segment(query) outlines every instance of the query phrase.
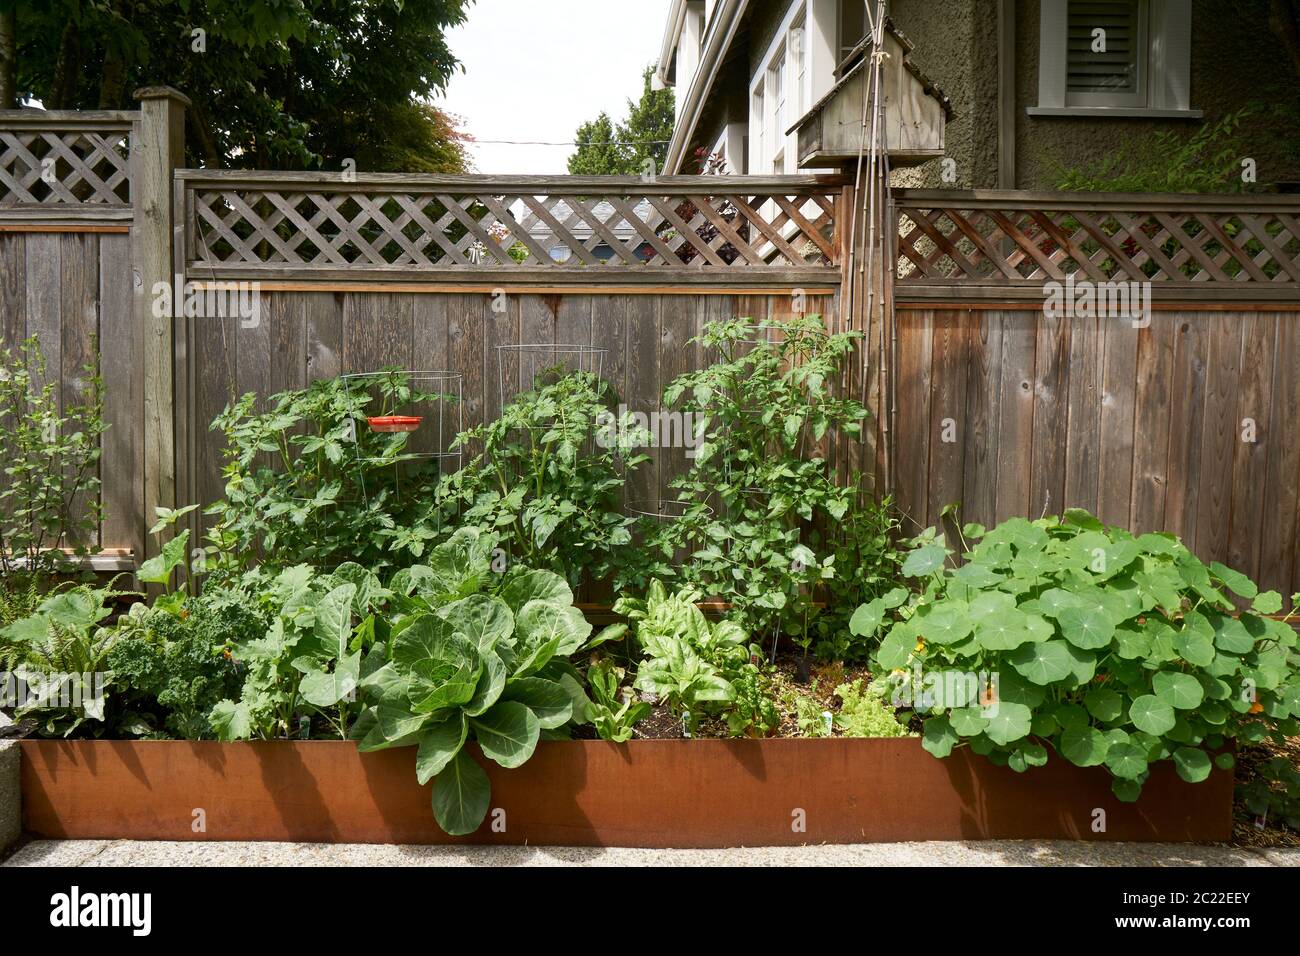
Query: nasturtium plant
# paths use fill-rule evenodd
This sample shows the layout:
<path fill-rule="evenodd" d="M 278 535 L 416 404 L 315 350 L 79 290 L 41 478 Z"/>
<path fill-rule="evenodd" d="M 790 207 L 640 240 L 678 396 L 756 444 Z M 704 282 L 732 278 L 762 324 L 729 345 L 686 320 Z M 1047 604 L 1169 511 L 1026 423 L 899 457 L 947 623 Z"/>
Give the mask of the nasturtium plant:
<path fill-rule="evenodd" d="M 1247 577 L 1218 563 L 1203 564 L 1172 534 L 1141 534 L 1105 527 L 1087 512 L 1072 509 L 1060 518 L 1010 519 L 990 530 L 970 524 L 962 530 L 964 562 L 955 567 L 952 553 L 933 529 L 914 541 L 902 572 L 915 579 L 919 590 L 888 619 L 884 602 L 863 605 L 853 619 L 859 631 L 884 634 L 875 658 L 881 670 L 909 689 L 916 710 L 924 715 L 923 746 L 940 758 L 962 745 L 1018 771 L 1047 762 L 1049 749 L 1078 766 L 1106 766 L 1119 799 L 1136 800 L 1153 763 L 1169 759 L 1182 779 L 1199 783 L 1216 767 L 1231 767 L 1230 741 L 1259 742 L 1271 733 L 1295 734 L 1300 713 L 1300 658 L 1292 625 L 1270 616 L 1282 607 L 1279 594 L 1259 590 Z"/>
<path fill-rule="evenodd" d="M 564 736 L 566 724 L 586 719 L 586 700 L 576 670 L 564 659 L 587 644 L 592 628 L 574 604 L 572 592 L 564 579 L 550 571 L 514 566 L 501 575 L 491 569 L 496 537 L 471 529 L 461 529 L 431 552 L 429 563 L 400 571 L 389 584 L 392 617 L 385 640 L 375 643 L 359 666 L 361 695 L 366 707 L 350 733 L 363 752 L 401 746 L 415 746 L 416 777 L 422 785 L 433 778 L 432 805 L 437 822 L 448 834 L 461 835 L 476 831 L 489 811 L 490 778 L 465 745 L 474 740 L 483 757 L 509 770 L 528 761 L 543 736 Z"/>

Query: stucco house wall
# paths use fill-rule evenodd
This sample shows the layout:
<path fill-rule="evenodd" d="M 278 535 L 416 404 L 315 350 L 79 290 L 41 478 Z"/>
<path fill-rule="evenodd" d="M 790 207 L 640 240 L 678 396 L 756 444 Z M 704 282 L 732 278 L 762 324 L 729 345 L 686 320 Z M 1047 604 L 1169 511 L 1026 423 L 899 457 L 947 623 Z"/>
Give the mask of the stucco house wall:
<path fill-rule="evenodd" d="M 1291 114 L 1262 116 L 1246 124 L 1242 138 L 1257 165 L 1260 184 L 1300 180 L 1300 105 L 1300 84 L 1282 46 L 1268 28 L 1268 0 L 1240 0 L 1226 16 L 1224 0 L 1192 0 L 1191 106 L 1204 112 L 1204 119 L 1139 119 L 1092 117 L 1034 117 L 1025 111 L 1038 103 L 1039 0 L 1016 0 L 1016 94 L 1016 188 L 1049 189 L 1059 184 L 1061 167 L 1088 168 L 1159 131 L 1172 129 L 1189 133 L 1253 102 L 1266 106 L 1293 103 Z M 890 13 L 898 26 L 916 45 L 911 58 L 950 95 L 956 115 L 947 125 L 947 155 L 955 161 L 956 182 L 942 183 L 938 161 L 894 173 L 896 185 L 988 189 L 997 186 L 997 40 L 995 0 L 892 0 Z"/>

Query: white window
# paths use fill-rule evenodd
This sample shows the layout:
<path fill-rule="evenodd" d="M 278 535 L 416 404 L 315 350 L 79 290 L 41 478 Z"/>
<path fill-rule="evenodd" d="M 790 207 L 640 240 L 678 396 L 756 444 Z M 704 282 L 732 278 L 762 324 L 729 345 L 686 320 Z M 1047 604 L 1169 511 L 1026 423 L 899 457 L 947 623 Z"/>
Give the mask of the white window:
<path fill-rule="evenodd" d="M 756 173 L 765 169 L 768 161 L 766 130 L 767 126 L 764 87 L 761 81 L 752 94 L 751 119 L 751 171 Z"/>
<path fill-rule="evenodd" d="M 805 34 L 802 21 L 789 32 L 788 44 L 791 62 L 791 95 L 796 119 L 802 116 L 808 104 L 805 98 L 807 85 Z"/>
<path fill-rule="evenodd" d="M 1039 103 L 1028 112 L 1035 115 L 1200 116 L 1190 106 L 1190 0 L 1040 0 Z"/>
<path fill-rule="evenodd" d="M 786 89 L 785 76 L 787 65 L 786 53 L 784 49 L 779 53 L 768 71 L 767 87 L 769 92 L 768 97 L 771 104 L 771 119 L 770 126 L 773 151 L 771 159 L 773 173 L 785 173 L 785 132 L 788 126 L 786 108 Z"/>

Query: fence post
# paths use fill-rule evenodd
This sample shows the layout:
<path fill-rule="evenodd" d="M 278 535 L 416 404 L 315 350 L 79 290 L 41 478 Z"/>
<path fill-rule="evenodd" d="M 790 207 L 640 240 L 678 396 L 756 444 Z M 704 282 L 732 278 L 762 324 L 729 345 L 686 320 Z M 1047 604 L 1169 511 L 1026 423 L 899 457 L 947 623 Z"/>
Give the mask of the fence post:
<path fill-rule="evenodd" d="M 138 88 L 133 95 L 141 102 L 140 115 L 132 134 L 132 181 L 134 213 L 132 235 L 134 319 L 144 331 L 140 365 L 143 369 L 144 527 L 139 530 L 143 554 L 156 549 L 146 531 L 155 520 L 155 507 L 176 507 L 176 433 L 181 421 L 176 396 L 185 394 L 184 382 L 175 379 L 185 374 L 185 346 L 183 326 L 174 325 L 172 315 L 154 316 L 154 304 L 158 282 L 170 287 L 174 281 L 173 242 L 172 171 L 184 161 L 184 113 L 190 101 L 173 88 L 164 86 Z M 172 287 L 170 301 L 182 291 Z"/>

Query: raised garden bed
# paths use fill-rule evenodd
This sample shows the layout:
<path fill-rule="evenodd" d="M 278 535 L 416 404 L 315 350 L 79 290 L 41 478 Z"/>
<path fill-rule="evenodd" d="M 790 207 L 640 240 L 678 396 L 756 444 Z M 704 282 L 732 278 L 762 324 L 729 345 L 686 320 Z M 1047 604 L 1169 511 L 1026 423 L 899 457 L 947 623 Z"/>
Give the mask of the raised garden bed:
<path fill-rule="evenodd" d="M 603 741 L 541 742 L 529 762 L 511 771 L 480 759 L 492 782 L 492 809 L 476 834 L 450 838 L 430 814 L 430 787 L 414 781 L 412 747 L 363 754 L 350 742 L 23 741 L 22 791 L 25 829 L 43 837 L 85 839 L 226 840 L 443 844 L 458 843 L 656 847 L 706 847 L 976 839 L 1070 839 L 1124 841 L 1221 841 L 1231 838 L 1232 772 L 1216 770 L 1201 784 L 1184 783 L 1168 761 L 1154 766 L 1138 803 L 1122 803 L 1111 793 L 1110 776 L 1101 768 L 1079 768 L 1057 758 L 1025 775 L 996 766 L 963 748 L 940 762 L 925 752 L 917 739 L 834 739 Z M 1098 809 L 1104 811 L 1105 831 L 1095 829 Z"/>

